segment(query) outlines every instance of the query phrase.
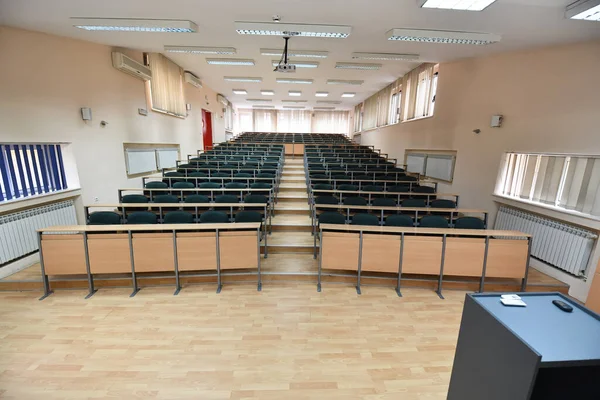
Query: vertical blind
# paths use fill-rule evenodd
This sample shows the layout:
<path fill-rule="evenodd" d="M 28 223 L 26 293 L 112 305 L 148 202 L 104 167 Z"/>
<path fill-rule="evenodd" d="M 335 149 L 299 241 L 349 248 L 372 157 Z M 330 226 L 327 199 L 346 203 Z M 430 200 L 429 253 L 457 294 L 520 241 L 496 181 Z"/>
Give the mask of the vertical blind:
<path fill-rule="evenodd" d="M 345 133 L 349 132 L 349 123 L 348 112 L 344 111 L 332 111 L 330 112 L 314 112 L 312 116 L 312 124 L 311 133 Z"/>
<path fill-rule="evenodd" d="M 253 117 L 253 131 L 258 132 L 277 132 L 277 110 L 254 110 Z"/>
<path fill-rule="evenodd" d="M 402 90 L 402 86 L 403 80 L 400 78 L 373 95 L 360 104 L 355 107 L 355 120 L 354 131 L 357 132 L 362 130 L 366 130 L 391 124 L 398 122 L 398 110 L 400 107 L 400 98 Z M 363 113 L 362 118 L 362 124 L 357 122 L 357 112 L 362 104 Z"/>
<path fill-rule="evenodd" d="M 290 132 L 299 133 L 311 133 L 311 112 L 302 110 L 281 110 L 277 112 L 277 132 L 284 133 Z"/>
<path fill-rule="evenodd" d="M 402 120 L 409 120 L 432 115 L 433 109 L 433 104 L 435 96 L 435 89 L 437 89 L 437 79 L 434 86 L 434 76 L 436 72 L 437 64 L 425 63 L 404 75 L 402 86 L 404 88 L 401 102 L 404 106 L 402 112 Z"/>
<path fill-rule="evenodd" d="M 186 116 L 186 110 L 183 87 L 183 69 L 172 61 L 161 54 L 157 53 L 147 53 L 147 57 L 148 63 L 152 71 L 152 78 L 149 83 L 151 104 L 153 110 L 182 118 Z"/>
<path fill-rule="evenodd" d="M 349 111 L 322 111 L 322 112 L 302 110 L 261 110 L 239 109 L 237 113 L 237 129 L 241 132 L 274 132 L 285 133 L 289 132 L 302 133 L 338 133 L 345 134 L 349 133 Z"/>
<path fill-rule="evenodd" d="M 61 148 L 60 144 L 0 144 L 0 172 L 1 176 L 0 187 L 0 201 L 16 199 L 67 189 L 67 184 Z"/>

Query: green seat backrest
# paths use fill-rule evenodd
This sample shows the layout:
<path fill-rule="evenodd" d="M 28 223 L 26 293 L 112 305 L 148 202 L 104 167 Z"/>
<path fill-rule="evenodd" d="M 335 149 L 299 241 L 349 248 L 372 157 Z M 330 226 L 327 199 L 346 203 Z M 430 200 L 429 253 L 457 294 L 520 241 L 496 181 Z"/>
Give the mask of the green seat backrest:
<path fill-rule="evenodd" d="M 204 195 L 190 195 L 186 197 L 184 202 L 187 203 L 209 203 L 210 201 L 208 197 Z"/>
<path fill-rule="evenodd" d="M 200 188 L 212 189 L 221 188 L 221 184 L 214 182 L 205 182 L 201 183 L 197 186 Z"/>
<path fill-rule="evenodd" d="M 343 204 L 345 205 L 362 206 L 366 206 L 367 204 L 367 199 L 360 197 L 355 196 L 357 197 L 345 197 L 343 200 Z"/>
<path fill-rule="evenodd" d="M 225 188 L 232 189 L 241 189 L 246 188 L 246 184 L 238 182 L 233 182 L 225 184 Z"/>
<path fill-rule="evenodd" d="M 189 182 L 177 182 L 172 185 L 172 188 L 179 189 L 186 189 L 195 188 L 195 186 L 193 183 Z"/>
<path fill-rule="evenodd" d="M 202 213 L 200 216 L 200 222 L 203 223 L 225 223 L 229 222 L 229 218 L 226 213 L 219 211 L 209 211 Z"/>
<path fill-rule="evenodd" d="M 265 196 L 259 195 L 247 195 L 244 199 L 244 203 L 266 203 L 269 201 L 268 200 Z"/>
<path fill-rule="evenodd" d="M 350 191 L 356 191 L 358 190 L 358 186 L 349 184 L 342 184 L 337 187 L 339 190 Z"/>
<path fill-rule="evenodd" d="M 268 183 L 262 182 L 255 182 L 250 185 L 250 188 L 257 189 L 271 189 L 272 187 L 272 185 Z"/>
<path fill-rule="evenodd" d="M 133 194 L 131 195 L 124 195 L 122 198 L 121 202 L 124 203 L 147 203 L 150 201 L 149 200 L 146 196 L 142 195 Z"/>
<path fill-rule="evenodd" d="M 150 181 L 152 182 L 148 182 L 145 184 L 145 188 L 152 189 L 157 189 L 168 188 L 168 186 L 166 183 L 158 181 Z"/>
<path fill-rule="evenodd" d="M 345 217 L 341 214 L 337 212 L 324 212 L 318 216 L 318 218 L 319 224 L 345 224 Z"/>
<path fill-rule="evenodd" d="M 314 187 L 315 190 L 333 190 L 333 186 L 329 184 L 319 183 L 320 184 L 315 184 Z"/>
<path fill-rule="evenodd" d="M 182 211 L 172 211 L 165 214 L 163 223 L 168 224 L 191 224 L 194 220 L 193 215 L 188 212 Z"/>
<path fill-rule="evenodd" d="M 458 229 L 485 229 L 485 225 L 483 220 L 479 218 L 475 217 L 462 217 L 458 219 L 457 219 L 454 227 Z"/>
<path fill-rule="evenodd" d="M 412 218 L 410 216 L 406 215 L 389 215 L 385 220 L 385 225 L 387 226 L 408 227 L 412 227 L 414 226 L 414 222 Z"/>
<path fill-rule="evenodd" d="M 339 200 L 336 198 L 332 196 L 317 196 L 315 199 L 315 204 L 339 204 Z"/>
<path fill-rule="evenodd" d="M 379 220 L 377 216 L 370 214 L 355 214 L 352 219 L 351 225 L 362 225 L 375 226 L 379 225 Z"/>
<path fill-rule="evenodd" d="M 153 198 L 153 202 L 156 203 L 178 203 L 179 201 L 178 197 L 173 195 L 167 195 L 158 195 Z"/>
<path fill-rule="evenodd" d="M 215 203 L 238 203 L 239 201 L 238 197 L 234 195 L 220 195 L 215 198 Z"/>
<path fill-rule="evenodd" d="M 127 224 L 157 224 L 157 217 L 154 213 L 146 211 L 139 211 L 128 214 L 127 219 Z"/>
<path fill-rule="evenodd" d="M 240 178 L 251 178 L 252 176 L 252 174 L 248 173 L 238 173 L 233 177 Z"/>
<path fill-rule="evenodd" d="M 418 193 L 435 193 L 435 188 L 430 186 L 414 186 L 413 188 L 413 192 Z"/>
<path fill-rule="evenodd" d="M 238 223 L 262 222 L 262 215 L 259 213 L 255 211 L 239 211 L 235 216 L 235 222 Z"/>
<path fill-rule="evenodd" d="M 401 206 L 404 207 L 411 207 L 415 208 L 420 207 L 425 207 L 426 205 L 425 200 L 421 199 L 406 199 L 402 201 Z"/>
<path fill-rule="evenodd" d="M 420 227 L 435 228 L 448 228 L 448 221 L 444 218 L 440 216 L 434 215 L 428 215 L 421 218 L 419 225 Z"/>
<path fill-rule="evenodd" d="M 373 200 L 373 206 L 384 207 L 395 207 L 396 205 L 396 200 L 391 198 L 377 198 Z"/>
<path fill-rule="evenodd" d="M 88 225 L 113 225 L 121 223 L 121 219 L 120 215 L 114 212 L 108 211 L 98 211 L 89 215 Z"/>
<path fill-rule="evenodd" d="M 445 199 L 440 199 L 436 200 L 433 200 L 430 205 L 433 208 L 456 208 L 456 204 L 454 201 Z"/>

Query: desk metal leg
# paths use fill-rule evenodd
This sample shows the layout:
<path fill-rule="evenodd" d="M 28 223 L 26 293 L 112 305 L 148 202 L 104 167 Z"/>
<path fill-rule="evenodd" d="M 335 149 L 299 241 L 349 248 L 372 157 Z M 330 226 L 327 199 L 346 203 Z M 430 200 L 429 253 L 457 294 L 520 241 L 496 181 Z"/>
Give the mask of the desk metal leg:
<path fill-rule="evenodd" d="M 445 259 L 446 243 L 446 234 L 443 235 L 442 250 L 440 272 L 438 283 L 438 287 L 436 292 L 440 298 L 440 299 L 444 299 L 444 297 L 442 293 L 442 287 L 443 275 Z"/>
<path fill-rule="evenodd" d="M 402 297 L 401 290 L 401 283 L 402 271 L 403 263 L 404 241 L 404 232 L 402 232 L 401 235 L 400 251 L 399 260 L 398 276 L 397 281 L 396 292 L 399 297 Z"/>
<path fill-rule="evenodd" d="M 361 277 L 362 257 L 363 237 L 363 233 L 361 230 L 359 233 L 359 250 L 358 261 L 357 276 L 357 280 L 356 291 L 358 295 L 361 295 L 361 286 L 360 288 L 361 281 Z"/>
<path fill-rule="evenodd" d="M 317 292 L 321 292 L 321 281 L 322 267 L 323 247 L 324 244 L 323 235 L 322 229 L 320 229 L 320 249 L 319 254 L 318 273 L 318 277 Z M 316 232 L 315 235 L 316 237 Z"/>
<path fill-rule="evenodd" d="M 525 292 L 527 287 L 528 275 L 530 267 L 530 263 L 532 244 L 532 237 L 528 237 L 528 249 L 526 263 L 525 275 L 522 281 L 521 292 Z"/>
<path fill-rule="evenodd" d="M 260 248 L 260 226 L 257 230 L 257 250 L 258 254 L 257 259 L 258 257 L 257 269 L 258 267 L 257 274 L 258 281 L 257 286 L 257 291 L 261 291 L 262 289 L 261 265 Z M 265 259 L 267 250 L 266 245 L 266 235 L 265 238 Z"/>
<path fill-rule="evenodd" d="M 178 252 L 177 245 L 176 232 L 177 231 L 173 230 L 173 237 L 174 259 L 174 265 L 176 284 L 176 289 L 174 293 L 174 295 L 178 295 L 181 289 L 179 270 L 178 261 Z"/>
<path fill-rule="evenodd" d="M 88 239 L 87 232 L 83 232 L 84 250 L 86 266 L 86 271 L 88 279 L 88 287 L 89 291 L 85 299 L 88 299 L 94 295 L 97 291 L 94 287 L 93 277 L 91 273 L 90 263 L 89 256 Z"/>
<path fill-rule="evenodd" d="M 483 260 L 482 274 L 480 282 L 479 292 L 482 293 L 484 292 L 485 278 L 487 266 L 487 262 L 489 247 L 489 236 L 486 236 L 485 241 L 484 259 Z"/>
<path fill-rule="evenodd" d="M 42 245 L 42 232 L 37 232 L 38 245 L 40 261 L 41 270 L 44 290 L 44 295 L 38 299 L 43 300 L 52 294 L 54 292 L 50 288 L 49 279 L 45 272 L 44 260 L 43 256 Z"/>
<path fill-rule="evenodd" d="M 268 256 L 268 237 L 266 225 L 266 221 L 265 220 L 264 229 L 264 233 L 265 247 L 264 245 L 265 251 L 264 258 L 267 258 Z M 259 255 L 260 253 L 260 247 L 259 249 Z"/>
<path fill-rule="evenodd" d="M 220 244 L 219 231 L 220 230 L 216 229 L 216 250 L 217 272 L 217 289 L 216 293 L 218 294 L 221 292 L 222 288 L 221 276 L 220 259 Z"/>
<path fill-rule="evenodd" d="M 140 290 L 137 284 L 137 279 L 135 269 L 134 253 L 133 249 L 132 232 L 128 230 L 128 236 L 130 253 L 130 257 L 132 276 L 132 281 L 133 291 L 130 296 L 130 297 L 134 297 L 139 291 Z"/>

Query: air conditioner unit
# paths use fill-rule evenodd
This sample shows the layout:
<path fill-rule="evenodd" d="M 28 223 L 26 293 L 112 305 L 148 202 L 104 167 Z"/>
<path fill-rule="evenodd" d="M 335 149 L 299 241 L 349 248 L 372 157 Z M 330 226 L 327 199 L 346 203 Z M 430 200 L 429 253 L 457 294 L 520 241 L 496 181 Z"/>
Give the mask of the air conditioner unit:
<path fill-rule="evenodd" d="M 151 69 L 139 63 L 128 57 L 122 53 L 118 52 L 112 52 L 112 62 L 114 67 L 119 70 L 143 80 L 146 81 L 151 79 L 152 75 Z"/>
<path fill-rule="evenodd" d="M 201 80 L 191 73 L 186 71 L 184 74 L 184 78 L 185 82 L 190 84 L 196 87 L 197 88 L 203 88 Z"/>
<path fill-rule="evenodd" d="M 226 97 L 221 94 L 217 94 L 217 101 L 221 102 L 221 103 L 226 106 L 230 103 L 229 102 Z"/>

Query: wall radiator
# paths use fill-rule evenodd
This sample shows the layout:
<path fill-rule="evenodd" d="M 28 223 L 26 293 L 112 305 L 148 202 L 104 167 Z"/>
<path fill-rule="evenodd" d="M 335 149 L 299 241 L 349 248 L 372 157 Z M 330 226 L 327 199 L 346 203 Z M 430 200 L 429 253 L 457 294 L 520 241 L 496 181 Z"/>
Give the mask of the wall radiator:
<path fill-rule="evenodd" d="M 52 226 L 63 225 L 77 225 L 77 220 L 74 200 L 68 200 L 38 207 L 0 216 L 0 265 L 4 264 L 38 250 L 38 246 L 36 230 Z"/>
<path fill-rule="evenodd" d="M 532 256 L 554 267 L 579 277 L 586 277 L 590 257 L 594 247 L 597 237 L 594 232 L 548 218 L 541 217 L 535 214 L 509 207 L 501 206 L 498 213 L 495 224 L 495 229 L 502 230 L 516 230 L 532 235 Z"/>

